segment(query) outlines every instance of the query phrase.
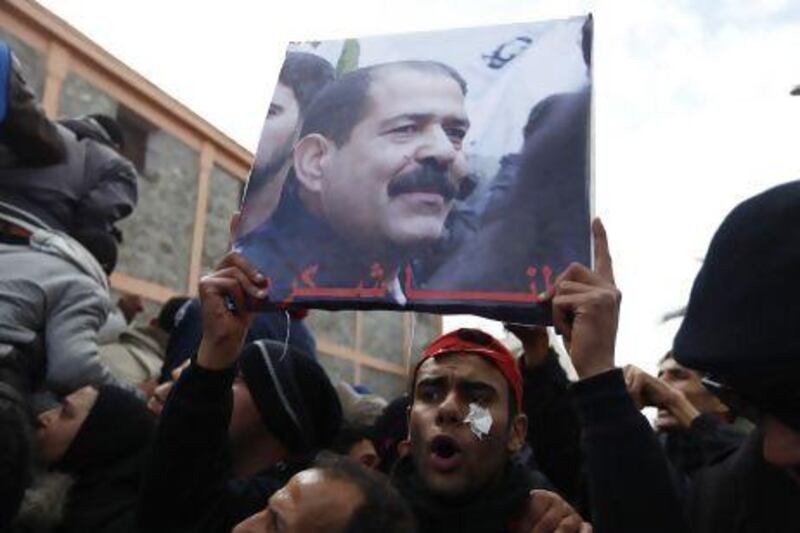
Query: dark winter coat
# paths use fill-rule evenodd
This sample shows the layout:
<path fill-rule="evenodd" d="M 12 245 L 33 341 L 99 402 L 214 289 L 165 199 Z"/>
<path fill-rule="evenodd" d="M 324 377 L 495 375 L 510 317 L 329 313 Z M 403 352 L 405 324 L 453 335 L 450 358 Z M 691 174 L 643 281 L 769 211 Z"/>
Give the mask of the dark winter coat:
<path fill-rule="evenodd" d="M 570 387 L 577 409 L 582 431 L 581 444 L 591 509 L 591 519 L 595 533 L 680 533 L 688 530 L 682 510 L 677 481 L 648 421 L 637 409 L 627 390 L 621 369 L 613 369 L 575 383 Z"/>
<path fill-rule="evenodd" d="M 514 531 L 514 526 L 526 512 L 531 490 L 538 487 L 526 466 L 517 461 L 510 461 L 500 481 L 489 490 L 486 490 L 467 501 L 456 503 L 443 501 L 427 491 L 416 472 L 412 459 L 408 456 L 398 462 L 392 474 L 393 484 L 409 504 L 415 515 L 420 533 L 474 532 L 491 533 L 502 533 Z"/>
<path fill-rule="evenodd" d="M 740 448 L 721 463 L 696 472 L 688 499 L 689 515 L 695 533 L 795 533 L 800 531 L 800 483 L 792 478 L 786 471 L 766 463 L 763 457 L 763 434 L 757 430 L 751 434 Z"/>
<path fill-rule="evenodd" d="M 234 481 L 228 441 L 228 429 L 233 403 L 231 388 L 234 377 L 234 369 L 214 371 L 191 364 L 181 375 L 170 394 L 162 412 L 149 462 L 146 468 L 137 514 L 137 523 L 142 531 L 169 531 L 228 532 L 243 519 L 262 510 L 269 497 L 280 488 L 297 472 L 308 466 L 308 460 L 274 466 L 247 480 Z"/>
<path fill-rule="evenodd" d="M 688 481 L 698 469 L 719 463 L 736 451 L 747 438 L 747 431 L 737 425 L 726 423 L 713 414 L 705 413 L 695 418 L 688 429 L 681 431 L 674 431 L 660 434 L 659 438 L 671 464 L 678 474 Z"/>
<path fill-rule="evenodd" d="M 586 511 L 584 477 L 581 469 L 582 455 L 580 447 L 580 436 L 581 430 L 575 407 L 568 389 L 569 382 L 568 377 L 559 363 L 557 354 L 551 349 L 544 363 L 534 370 L 527 369 L 522 358 L 519 364 L 523 380 L 523 410 L 528 418 L 528 427 L 527 440 L 532 449 L 537 465 L 542 472 L 553 484 L 559 493 L 580 511 Z"/>

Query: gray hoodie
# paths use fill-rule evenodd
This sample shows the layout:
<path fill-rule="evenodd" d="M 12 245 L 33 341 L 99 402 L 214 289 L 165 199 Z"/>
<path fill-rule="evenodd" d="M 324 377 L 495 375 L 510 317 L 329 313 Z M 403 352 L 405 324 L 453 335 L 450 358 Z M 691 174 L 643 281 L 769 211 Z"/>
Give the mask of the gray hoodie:
<path fill-rule="evenodd" d="M 0 357 L 29 357 L 46 361 L 45 388 L 63 395 L 87 385 L 116 384 L 131 390 L 131 386 L 118 382 L 98 357 L 97 332 L 105 322 L 111 306 L 107 277 L 93 256 L 79 243 L 64 233 L 35 226 L 18 217 L 0 211 L 0 218 L 33 231 L 29 245 L 0 243 Z"/>

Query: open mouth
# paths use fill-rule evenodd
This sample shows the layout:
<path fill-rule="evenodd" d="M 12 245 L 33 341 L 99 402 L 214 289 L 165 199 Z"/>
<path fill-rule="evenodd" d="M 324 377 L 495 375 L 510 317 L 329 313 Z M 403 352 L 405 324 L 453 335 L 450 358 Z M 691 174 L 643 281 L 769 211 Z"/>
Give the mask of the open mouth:
<path fill-rule="evenodd" d="M 433 439 L 430 446 L 431 454 L 431 462 L 434 469 L 444 472 L 452 470 L 458 467 L 461 463 L 462 453 L 461 449 L 455 440 L 451 437 L 444 435 L 439 435 Z"/>

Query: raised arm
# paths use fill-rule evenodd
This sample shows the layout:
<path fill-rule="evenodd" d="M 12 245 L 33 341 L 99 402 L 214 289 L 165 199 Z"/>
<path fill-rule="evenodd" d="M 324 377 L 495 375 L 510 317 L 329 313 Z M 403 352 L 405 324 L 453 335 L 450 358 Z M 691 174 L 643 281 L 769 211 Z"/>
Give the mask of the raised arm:
<path fill-rule="evenodd" d="M 170 392 L 163 409 L 150 460 L 146 471 L 138 509 L 138 523 L 142 530 L 172 531 L 179 530 L 227 531 L 233 526 L 227 484 L 231 477 L 231 467 L 228 452 L 228 429 L 233 403 L 231 388 L 235 374 L 235 364 L 252 317 L 246 310 L 245 297 L 262 298 L 266 296 L 263 277 L 238 254 L 232 252 L 225 256 L 215 272 L 201 280 L 199 288 L 203 317 L 203 338 L 196 358 L 182 374 Z"/>
<path fill-rule="evenodd" d="M 592 522 L 597 533 L 656 532 L 675 533 L 687 530 L 677 490 L 671 477 L 667 461 L 646 419 L 638 411 L 626 388 L 622 370 L 614 366 L 614 354 L 621 295 L 615 284 L 612 265 L 605 230 L 599 220 L 595 220 L 592 227 L 595 241 L 595 269 L 591 270 L 579 264 L 573 264 L 557 279 L 553 299 L 553 313 L 555 325 L 565 338 L 573 364 L 580 379 L 571 387 L 581 422 L 583 451 L 592 511 Z"/>

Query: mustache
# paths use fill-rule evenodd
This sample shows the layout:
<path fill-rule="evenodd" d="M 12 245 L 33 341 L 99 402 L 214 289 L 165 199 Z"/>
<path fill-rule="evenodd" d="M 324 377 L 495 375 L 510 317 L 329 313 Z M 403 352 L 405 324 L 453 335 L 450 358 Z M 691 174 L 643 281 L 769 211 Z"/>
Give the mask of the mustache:
<path fill-rule="evenodd" d="M 417 169 L 398 176 L 388 185 L 388 193 L 391 198 L 400 194 L 419 192 L 423 192 L 440 194 L 447 202 L 459 196 L 459 188 L 451 182 L 448 171 L 440 169 L 433 165 L 424 165 Z"/>

